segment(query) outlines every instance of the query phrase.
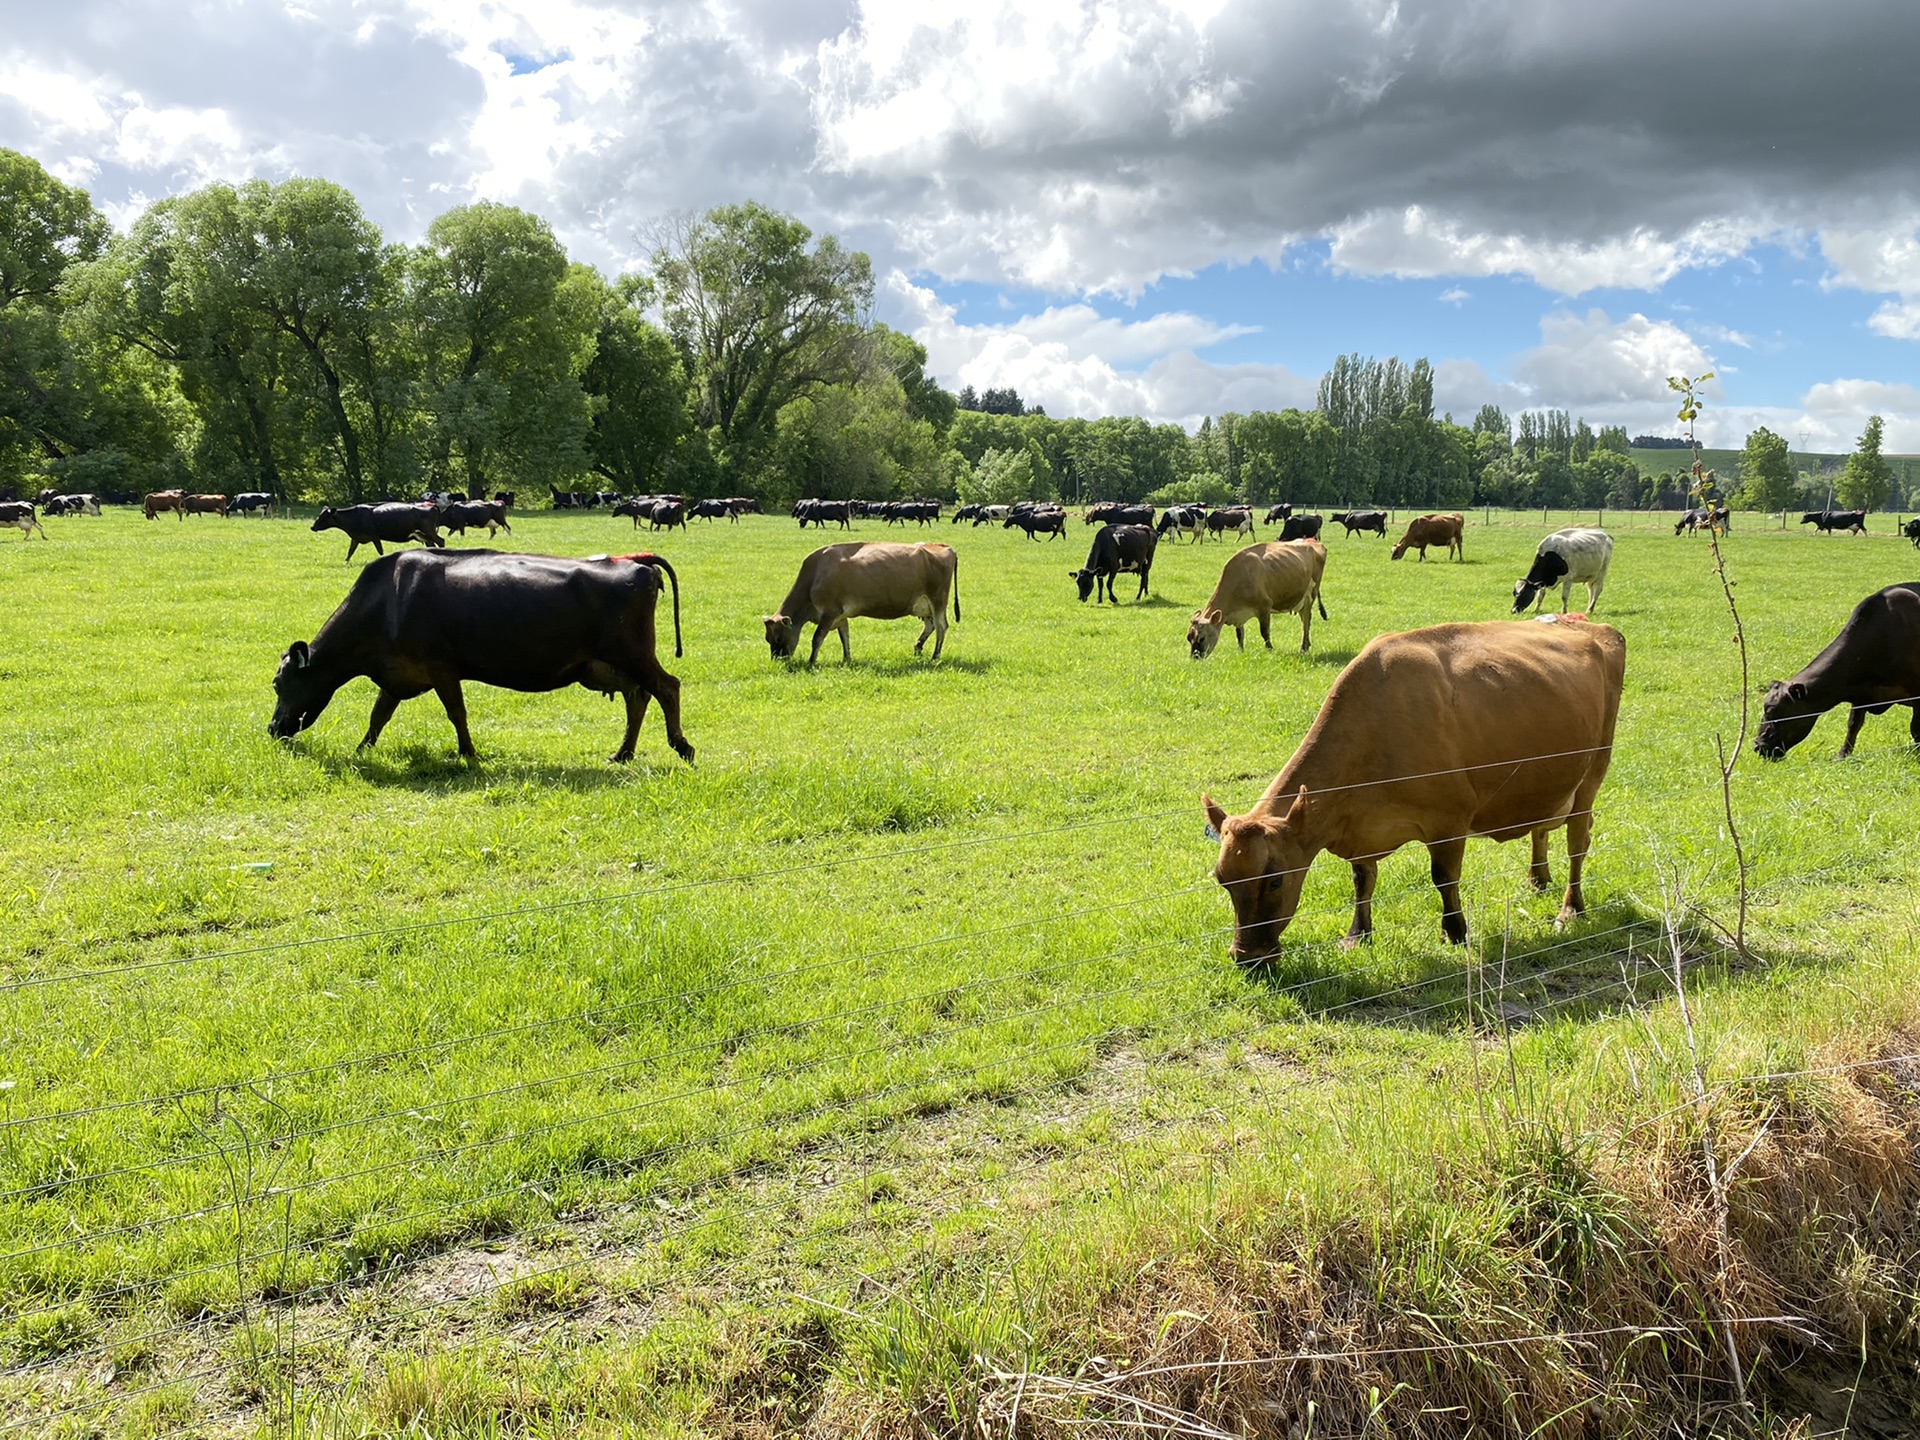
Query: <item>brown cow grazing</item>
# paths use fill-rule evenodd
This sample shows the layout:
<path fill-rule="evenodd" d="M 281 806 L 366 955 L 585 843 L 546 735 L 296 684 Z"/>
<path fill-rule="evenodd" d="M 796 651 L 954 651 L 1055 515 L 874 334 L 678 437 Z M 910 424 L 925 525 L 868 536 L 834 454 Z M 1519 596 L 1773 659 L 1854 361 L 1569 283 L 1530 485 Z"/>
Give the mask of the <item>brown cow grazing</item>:
<path fill-rule="evenodd" d="M 169 511 L 174 512 L 184 521 L 184 492 L 176 489 L 146 494 L 144 498 L 145 517 L 149 520 L 155 519 L 158 514 Z"/>
<path fill-rule="evenodd" d="M 189 494 L 183 496 L 181 505 L 182 519 L 186 513 L 203 514 L 215 514 L 225 518 L 229 503 L 229 497 L 223 494 Z"/>
<path fill-rule="evenodd" d="M 1456 514 L 1431 514 L 1411 520 L 1406 533 L 1390 552 L 1390 558 L 1397 561 L 1411 548 L 1417 548 L 1423 562 L 1429 545 L 1445 545 L 1451 558 L 1458 560 L 1464 560 L 1463 534 L 1465 521 L 1462 515 Z"/>
<path fill-rule="evenodd" d="M 1203 659 L 1212 653 L 1226 624 L 1233 626 L 1240 649 L 1244 650 L 1244 626 L 1249 619 L 1257 619 L 1262 640 L 1271 650 L 1270 621 L 1274 613 L 1298 613 L 1302 624 L 1301 651 L 1309 650 L 1312 613 L 1317 605 L 1322 619 L 1328 618 L 1320 595 L 1327 550 L 1315 539 L 1286 542 L 1263 542 L 1244 547 L 1228 560 L 1208 602 L 1192 616 L 1186 637 L 1193 660 Z"/>
<path fill-rule="evenodd" d="M 546 692 L 574 684 L 626 699 L 626 730 L 611 762 L 630 761 L 649 698 L 658 698 L 671 746 L 690 763 L 695 751 L 680 729 L 679 681 L 661 668 L 655 654 L 655 612 L 664 573 L 675 586 L 676 654 L 680 654 L 677 578 L 663 558 L 647 553 L 583 560 L 496 552 L 415 550 L 377 559 L 367 566 L 313 641 L 290 645 L 273 680 L 277 701 L 268 733 L 285 740 L 311 726 L 343 684 L 358 676 L 369 676 L 379 688 L 361 748 L 372 748 L 399 703 L 432 689 L 439 696 L 456 731 L 461 756 L 475 757 L 461 686 L 466 680 L 527 692 Z"/>
<path fill-rule="evenodd" d="M 1594 800 L 1608 767 L 1624 677 L 1625 641 L 1609 626 L 1555 619 L 1449 624 L 1375 638 L 1343 671 L 1291 759 L 1248 814 L 1231 818 L 1208 796 L 1202 797 L 1209 824 L 1222 840 L 1215 877 L 1227 890 L 1236 913 L 1231 955 L 1244 966 L 1270 961 L 1298 907 L 1306 871 L 1319 852 L 1330 851 L 1352 865 L 1356 905 L 1346 944 L 1370 938 L 1378 861 L 1411 841 L 1426 844 L 1443 905 L 1442 929 L 1453 944 L 1468 938 L 1458 889 L 1467 837 L 1531 838 L 1530 879 L 1539 890 L 1551 886 L 1546 837 L 1563 824 L 1568 830 L 1569 879 L 1558 922 L 1584 912 L 1582 875 L 1590 838 Z"/>
<path fill-rule="evenodd" d="M 924 628 L 913 649 L 920 654 L 929 635 L 935 636 L 933 659 L 941 655 L 947 626 L 946 605 L 951 594 L 955 624 L 960 620 L 956 553 L 943 543 L 847 542 L 820 547 L 803 560 L 799 575 L 777 614 L 764 617 L 765 633 L 774 660 L 785 659 L 796 653 L 801 628 L 810 621 L 815 625 L 808 665 L 814 665 L 826 633 L 837 630 L 843 646 L 843 661 L 850 661 L 848 621 L 856 617 L 896 619 L 911 615 L 923 619 Z"/>

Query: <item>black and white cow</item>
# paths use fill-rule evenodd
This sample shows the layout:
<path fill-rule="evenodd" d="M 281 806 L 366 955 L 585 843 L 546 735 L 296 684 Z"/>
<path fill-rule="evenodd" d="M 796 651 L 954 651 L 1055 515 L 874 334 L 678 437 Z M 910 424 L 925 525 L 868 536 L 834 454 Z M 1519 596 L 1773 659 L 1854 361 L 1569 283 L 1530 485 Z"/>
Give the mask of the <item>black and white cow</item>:
<path fill-rule="evenodd" d="M 1512 613 L 1519 614 L 1544 601 L 1545 596 L 1556 584 L 1562 589 L 1562 614 L 1569 610 L 1572 585 L 1583 582 L 1587 588 L 1589 613 L 1595 609 L 1607 577 L 1613 545 L 1611 536 L 1602 530 L 1589 527 L 1569 527 L 1552 533 L 1541 541 L 1527 576 L 1514 584 Z"/>
<path fill-rule="evenodd" d="M 1304 515 L 1293 515 L 1284 521 L 1280 538 L 1281 542 L 1289 542 L 1301 539 L 1319 539 L 1324 518 L 1318 513 Z"/>
<path fill-rule="evenodd" d="M 1900 532 L 1913 543 L 1916 548 L 1920 548 L 1920 518 L 1907 521 Z"/>
<path fill-rule="evenodd" d="M 27 501 L 0 502 L 0 528 L 10 527 L 20 529 L 25 539 L 30 540 L 33 532 L 37 530 L 44 539 L 51 539 L 37 518 L 35 504 Z"/>
<path fill-rule="evenodd" d="M 228 505 L 228 516 L 257 512 L 266 517 L 271 516 L 274 497 L 268 492 L 243 492 L 235 495 Z"/>
<path fill-rule="evenodd" d="M 1250 540 L 1255 537 L 1255 524 L 1252 509 L 1248 506 L 1231 506 L 1214 510 L 1205 517 L 1206 533 L 1223 537 L 1230 533 Z"/>

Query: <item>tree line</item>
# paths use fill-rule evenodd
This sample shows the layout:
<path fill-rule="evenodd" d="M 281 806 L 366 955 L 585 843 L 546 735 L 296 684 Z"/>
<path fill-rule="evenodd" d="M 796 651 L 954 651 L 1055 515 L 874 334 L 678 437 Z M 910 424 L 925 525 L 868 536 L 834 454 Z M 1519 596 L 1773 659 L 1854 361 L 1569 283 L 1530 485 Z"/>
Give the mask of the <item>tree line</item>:
<path fill-rule="evenodd" d="M 1343 355 L 1322 379 L 1315 408 L 1210 416 L 1194 431 L 1132 417 L 1051 417 L 1006 385 L 951 394 L 927 373 L 924 347 L 872 319 L 873 277 L 869 257 L 753 201 L 657 224 L 641 269 L 611 278 L 571 259 L 541 217 L 491 201 L 456 207 L 432 221 L 419 245 L 389 243 L 345 188 L 321 179 L 216 184 L 154 203 L 118 236 L 86 195 L 23 154 L 0 149 L 0 486 L 127 493 L 153 489 L 265 490 L 292 500 L 350 502 L 436 490 L 544 492 L 544 486 L 755 496 L 776 505 L 801 497 L 1117 500 L 1396 505 L 1646 506 L 1684 499 L 1685 478 L 1641 476 L 1623 429 L 1590 427 L 1562 412 L 1481 410 L 1469 426 L 1434 412 L 1432 365 Z M 1779 509 L 1778 456 L 1760 431 L 1749 444 L 1738 495 Z M 1902 484 L 1878 457 L 1879 420 L 1857 494 Z"/>

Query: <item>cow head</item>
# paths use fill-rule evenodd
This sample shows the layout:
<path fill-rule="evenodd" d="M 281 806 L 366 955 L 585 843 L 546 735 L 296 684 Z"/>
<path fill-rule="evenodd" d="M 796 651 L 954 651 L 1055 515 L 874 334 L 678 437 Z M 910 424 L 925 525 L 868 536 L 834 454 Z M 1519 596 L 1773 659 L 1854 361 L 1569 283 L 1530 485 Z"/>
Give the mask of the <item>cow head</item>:
<path fill-rule="evenodd" d="M 323 507 L 310 528 L 314 531 L 320 531 L 330 528 L 336 528 L 338 524 L 336 513 L 333 507 Z"/>
<path fill-rule="evenodd" d="M 1756 753 L 1768 760 L 1778 760 L 1809 735 L 1825 709 L 1811 699 L 1807 688 L 1803 683 L 1774 681 L 1768 684 L 1764 698 L 1762 719 L 1753 743 Z"/>
<path fill-rule="evenodd" d="M 1235 927 L 1228 953 L 1243 967 L 1267 963 L 1278 953 L 1280 936 L 1297 911 L 1305 874 L 1314 852 L 1303 837 L 1308 817 L 1308 794 L 1303 785 L 1283 816 L 1255 812 L 1232 818 L 1206 794 L 1202 798 L 1211 833 L 1219 835 L 1220 847 L 1214 877 L 1226 890 L 1234 909 Z"/>
<path fill-rule="evenodd" d="M 1068 573 L 1077 581 L 1079 601 L 1085 602 L 1092 596 L 1098 577 L 1097 572 L 1091 569 L 1080 569 Z"/>
<path fill-rule="evenodd" d="M 796 651 L 801 627 L 799 623 L 784 615 L 776 614 L 763 617 L 766 638 L 773 660 L 783 660 L 792 657 Z"/>
<path fill-rule="evenodd" d="M 315 673 L 307 642 L 295 641 L 285 653 L 272 681 L 278 701 L 268 727 L 269 735 L 277 739 L 286 739 L 310 727 L 328 704 L 336 687 L 321 680 Z"/>
<path fill-rule="evenodd" d="M 1190 621 L 1187 638 L 1192 660 L 1201 660 L 1207 658 L 1218 644 L 1224 622 L 1223 613 L 1216 607 L 1195 612 Z"/>
<path fill-rule="evenodd" d="M 1390 559 L 1396 561 L 1402 558 L 1410 547 L 1412 541 L 1404 539 L 1395 544 L 1390 552 Z"/>

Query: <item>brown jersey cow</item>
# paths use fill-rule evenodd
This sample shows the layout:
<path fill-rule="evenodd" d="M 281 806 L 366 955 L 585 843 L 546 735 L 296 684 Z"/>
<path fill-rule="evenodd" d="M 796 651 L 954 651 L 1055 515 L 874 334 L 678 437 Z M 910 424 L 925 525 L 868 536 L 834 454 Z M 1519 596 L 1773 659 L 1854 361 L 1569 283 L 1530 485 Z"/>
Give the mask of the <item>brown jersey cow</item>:
<path fill-rule="evenodd" d="M 184 520 L 184 492 L 177 490 L 148 493 L 144 497 L 144 508 L 145 516 L 149 521 L 165 511 L 174 511 L 180 520 Z"/>
<path fill-rule="evenodd" d="M 1395 545 L 1390 553 L 1390 559 L 1398 561 L 1410 548 L 1419 549 L 1421 562 L 1425 560 L 1426 550 L 1429 545 L 1445 545 L 1452 559 L 1464 560 L 1463 532 L 1465 523 L 1462 514 L 1448 514 L 1430 514 L 1412 520 L 1404 536 Z"/>
<path fill-rule="evenodd" d="M 1560 919 L 1584 912 L 1582 874 L 1590 838 L 1594 800 L 1609 764 L 1624 675 L 1625 641 L 1612 627 L 1555 620 L 1455 623 L 1375 638 L 1342 672 L 1293 756 L 1249 813 L 1234 817 L 1203 795 L 1208 822 L 1222 840 L 1215 873 L 1234 905 L 1235 931 L 1229 952 L 1243 965 L 1270 961 L 1298 907 L 1306 871 L 1319 852 L 1330 851 L 1352 865 L 1356 903 L 1347 944 L 1369 938 L 1378 861 L 1409 842 L 1425 844 L 1443 904 L 1443 931 L 1454 944 L 1468 938 L 1458 888 L 1467 837 L 1532 838 L 1531 880 L 1538 889 L 1551 885 L 1546 837 L 1564 824 L 1568 832 L 1569 878 Z"/>
<path fill-rule="evenodd" d="M 1270 621 L 1274 613 L 1297 613 L 1302 623 L 1301 651 L 1309 650 L 1312 613 L 1317 605 L 1322 619 L 1328 618 L 1320 595 L 1327 551 L 1316 539 L 1285 542 L 1263 542 L 1240 549 L 1227 562 L 1208 602 L 1192 616 L 1186 636 L 1192 659 L 1201 660 L 1213 653 L 1224 626 L 1233 626 L 1240 649 L 1244 650 L 1244 626 L 1249 619 L 1257 619 L 1263 643 L 1271 650 Z"/>
<path fill-rule="evenodd" d="M 849 618 L 897 619 L 910 615 L 923 619 L 924 628 L 913 649 L 920 654 L 929 635 L 935 636 L 933 658 L 941 656 L 947 626 L 946 607 L 951 594 L 954 622 L 960 621 L 956 553 L 943 543 L 847 542 L 822 547 L 805 556 L 797 579 L 777 613 L 764 617 L 765 633 L 774 660 L 785 659 L 796 653 L 801 627 L 810 622 L 815 625 L 808 665 L 814 664 L 826 633 L 837 630 L 843 645 L 843 661 L 850 661 Z"/>
<path fill-rule="evenodd" d="M 182 497 L 182 520 L 185 513 L 204 514 L 216 514 L 225 517 L 229 506 L 229 497 L 224 494 L 187 494 Z"/>

